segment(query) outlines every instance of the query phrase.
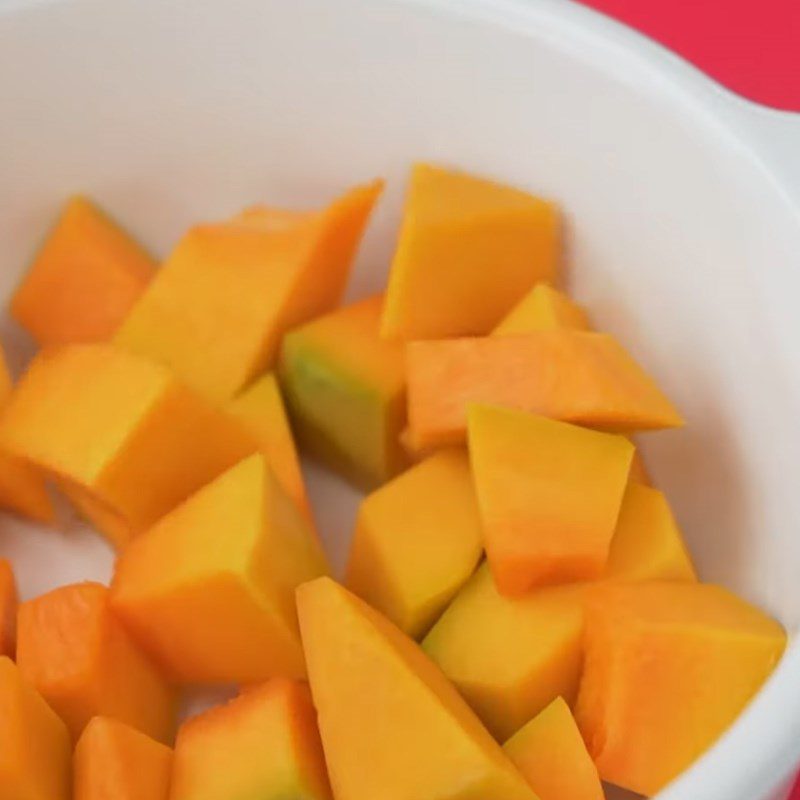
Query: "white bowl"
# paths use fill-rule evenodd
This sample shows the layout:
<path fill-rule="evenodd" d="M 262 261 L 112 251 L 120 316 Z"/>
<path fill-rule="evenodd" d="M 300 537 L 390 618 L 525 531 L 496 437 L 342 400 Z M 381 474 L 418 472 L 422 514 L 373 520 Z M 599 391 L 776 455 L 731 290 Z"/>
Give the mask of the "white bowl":
<path fill-rule="evenodd" d="M 658 483 L 670 494 L 705 578 L 726 583 L 776 614 L 794 632 L 800 622 L 800 494 L 796 478 L 800 430 L 800 117 L 765 110 L 733 97 L 678 59 L 621 26 L 563 0 L 528 1 L 270 0 L 66 0 L 32 3 L 0 1 L 0 295 L 7 296 L 65 195 L 80 189 L 96 197 L 162 253 L 192 221 L 224 216 L 253 201 L 306 205 L 321 202 L 353 181 L 386 174 L 392 185 L 362 252 L 353 292 L 380 285 L 384 279 L 406 170 L 413 159 L 432 159 L 497 177 L 559 200 L 568 214 L 573 285 L 579 298 L 591 306 L 601 326 L 620 336 L 659 378 L 689 418 L 687 430 L 648 437 L 645 448 Z M 794 644 L 767 686 L 718 745 L 660 796 L 663 800 L 764 800 L 778 796 L 800 754 L 800 649 Z M 111 555 L 99 538 L 74 526 L 64 535 L 7 521 L 0 532 L 0 550 L 16 560 L 25 597 L 68 580 L 109 577 Z M 335 480 L 313 469 L 312 492 L 331 543 L 347 529 L 356 498 Z M 7 320 L 2 333 L 19 367 L 30 348 Z"/>

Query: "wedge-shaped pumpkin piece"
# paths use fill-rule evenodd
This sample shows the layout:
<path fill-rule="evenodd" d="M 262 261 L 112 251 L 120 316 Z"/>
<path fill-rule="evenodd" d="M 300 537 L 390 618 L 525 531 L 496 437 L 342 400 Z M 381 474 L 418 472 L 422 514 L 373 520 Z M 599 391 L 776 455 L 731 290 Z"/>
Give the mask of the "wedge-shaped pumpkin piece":
<path fill-rule="evenodd" d="M 687 547 L 664 494 L 656 489 L 634 483 L 629 483 L 621 506 L 616 528 L 611 544 L 605 573 L 607 577 L 632 581 L 655 580 L 696 580 L 696 573 Z"/>
<path fill-rule="evenodd" d="M 273 373 L 267 373 L 246 389 L 229 404 L 228 411 L 236 417 L 255 440 L 284 490 L 312 522 L 313 517 L 298 456 L 277 379 Z"/>
<path fill-rule="evenodd" d="M 170 748 L 121 722 L 107 717 L 95 717 L 86 726 L 76 746 L 73 761 L 74 785 L 74 800 L 164 800 L 168 800 L 172 752 Z"/>
<path fill-rule="evenodd" d="M 14 657 L 16 646 L 16 620 L 18 601 L 18 596 L 16 582 L 13 570 L 9 561 L 5 559 L 0 559 L 0 656 Z"/>
<path fill-rule="evenodd" d="M 257 216 L 195 227 L 184 236 L 121 327 L 115 340 L 119 345 L 169 365 L 182 380 L 214 402 L 225 402 L 234 396 L 256 376 L 270 367 L 285 331 L 334 307 L 340 300 L 359 241 L 382 184 L 377 182 L 353 189 L 317 213 L 299 214 L 294 222 L 277 226 L 268 220 L 259 225 Z"/>
<path fill-rule="evenodd" d="M 652 380 L 614 339 L 609 335 L 564 329 L 557 329 L 516 336 L 502 336 L 409 343 L 407 351 L 409 432 L 414 447 L 421 448 L 464 442 L 468 405 L 475 402 L 507 406 L 590 427 L 623 432 L 680 426 L 683 422 L 675 409 Z"/>
<path fill-rule="evenodd" d="M 762 612 L 719 586 L 682 582 L 657 582 L 637 584 L 609 584 L 593 589 L 587 600 L 586 659 L 575 716 L 603 780 L 648 796 L 656 794 L 707 749 L 724 732 L 769 676 L 785 648 L 786 636 L 781 626 Z"/>
<path fill-rule="evenodd" d="M 360 507 L 350 553 L 346 584 L 354 592 L 384 614 L 413 639 L 425 633 L 476 568 L 482 553 L 482 530 L 467 454 L 464 450 L 452 449 L 437 453 L 399 476 L 364 499 Z"/>
<path fill-rule="evenodd" d="M 319 714 L 319 724 L 334 795 L 339 800 L 450 800 L 455 797 L 465 800 L 533 800 L 535 796 L 496 743 L 446 678 L 415 644 L 383 616 L 329 578 L 323 578 L 303 585 L 297 592 L 298 609 L 313 698 Z"/>
<path fill-rule="evenodd" d="M 217 410 L 176 381 L 166 368 L 103 344 L 66 346 L 42 352 L 36 357 L 15 390 L 0 421 L 0 444 L 53 476 L 82 509 L 118 545 L 122 545 L 215 476 L 257 448 L 239 422 Z"/>
<path fill-rule="evenodd" d="M 0 797 L 10 800 L 71 800 L 71 742 L 66 726 L 45 701 L 22 676 L 20 671 L 8 657 L 0 656 L 0 707 L 2 714 L 0 725 Z"/>
<path fill-rule="evenodd" d="M 253 683 L 277 675 L 304 677 L 305 671 L 294 602 L 294 587 L 327 571 L 324 554 L 308 522 L 281 488 L 261 454 L 256 454 L 236 465 L 186 501 L 127 547 L 118 560 L 112 588 L 112 607 L 144 647 L 152 654 L 176 682 L 195 684 Z"/>
<path fill-rule="evenodd" d="M 534 586 L 597 578 L 604 572 L 628 478 L 634 446 L 622 436 L 598 432 L 524 412 L 476 404 L 469 411 L 469 449 L 483 526 L 487 557 L 500 592 L 509 595 L 523 594 Z"/>
<path fill-rule="evenodd" d="M 42 345 L 106 341 L 114 334 L 155 273 L 155 261 L 129 235 L 87 198 L 78 196 L 68 200 L 55 226 L 48 236 L 11 301 L 11 314 Z"/>
<path fill-rule="evenodd" d="M 583 616 L 582 599 L 585 588 L 579 584 L 541 589 L 520 598 L 508 598 L 498 592 L 488 569 L 484 564 L 463 588 L 423 641 L 423 648 L 454 684 L 496 738 L 504 741 L 559 695 L 571 702 L 575 699 L 580 674 Z"/>
<path fill-rule="evenodd" d="M 487 180 L 421 163 L 412 170 L 399 241 L 392 265 L 381 333 L 389 338 L 416 339 L 488 333 L 536 281 L 554 279 L 558 272 L 560 251 L 558 212 L 554 205 L 522 191 Z"/>
<path fill-rule="evenodd" d="M 35 468 L 21 460 L 0 450 L 0 507 L 17 513 L 43 523 L 53 523 L 55 518 L 54 510 L 42 476 Z M 5 408 L 12 391 L 12 382 L 3 351 L 0 347 L 0 409 Z"/>
<path fill-rule="evenodd" d="M 300 442 L 310 452 L 360 486 L 372 489 L 397 474 L 404 467 L 405 457 L 399 442 L 399 435 L 405 423 L 405 379 L 404 348 L 401 343 L 382 340 L 377 333 L 383 300 L 382 296 L 374 296 L 333 312 L 291 332 L 284 338 L 280 366 L 280 377 L 288 409 Z"/>
<path fill-rule="evenodd" d="M 230 800 L 234 798 L 257 798 L 261 800 L 287 800 L 291 798 L 306 800 L 331 800 L 331 793 L 311 695 L 306 684 L 286 679 L 277 678 L 265 683 L 251 687 L 225 705 L 214 708 L 186 721 L 182 726 L 177 738 L 170 800 Z"/>
<path fill-rule="evenodd" d="M 516 304 L 493 330 L 493 335 L 500 336 L 526 334 L 537 331 L 564 328 L 582 330 L 589 330 L 591 326 L 585 309 L 573 301 L 564 293 L 545 283 L 538 283 Z"/>
<path fill-rule="evenodd" d="M 23 675 L 41 694 L 66 723 L 75 741 L 94 716 L 110 716 L 128 724 L 161 741 L 170 741 L 173 734 L 176 710 L 174 694 L 154 664 L 132 640 L 109 608 L 107 588 L 95 582 L 64 586 L 20 605 L 18 619 L 17 663 Z"/>
<path fill-rule="evenodd" d="M 567 703 L 559 696 L 504 744 L 504 750 L 542 800 L 604 800 L 604 795 L 597 769 L 587 751 L 579 730 Z"/>

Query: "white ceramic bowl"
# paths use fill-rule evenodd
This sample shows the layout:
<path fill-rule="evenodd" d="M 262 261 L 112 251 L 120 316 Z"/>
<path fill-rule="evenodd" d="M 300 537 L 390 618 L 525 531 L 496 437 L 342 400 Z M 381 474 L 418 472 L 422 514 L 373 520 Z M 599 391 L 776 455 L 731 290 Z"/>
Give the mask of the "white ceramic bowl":
<path fill-rule="evenodd" d="M 60 0 L 29 3 L 0 1 L 0 295 L 7 296 L 64 196 L 79 189 L 95 196 L 162 253 L 192 221 L 224 216 L 255 200 L 292 204 L 316 204 L 354 181 L 381 173 L 392 185 L 362 252 L 353 292 L 380 285 L 385 275 L 406 170 L 413 159 L 432 159 L 494 176 L 560 200 L 569 217 L 569 258 L 575 292 L 592 308 L 601 326 L 620 336 L 658 377 L 688 416 L 687 430 L 650 437 L 645 447 L 657 481 L 670 494 L 705 577 L 724 582 L 769 609 L 794 632 L 800 622 L 800 492 L 796 480 L 800 421 L 800 117 L 760 109 L 730 95 L 677 58 L 619 25 L 563 0 L 486 0 L 403 2 L 399 0 Z M 663 800 L 767 800 L 777 796 L 800 755 L 800 648 L 792 646 L 769 684 L 717 746 L 659 797 Z M 26 597 L 68 580 L 109 577 L 111 555 L 98 538 L 74 525 L 61 534 L 3 521 L 0 552 L 12 554 Z M 339 560 L 356 497 L 335 480 L 313 469 L 312 490 L 326 534 Z M 24 339 L 6 320 L 2 334 L 18 367 L 29 352 Z"/>

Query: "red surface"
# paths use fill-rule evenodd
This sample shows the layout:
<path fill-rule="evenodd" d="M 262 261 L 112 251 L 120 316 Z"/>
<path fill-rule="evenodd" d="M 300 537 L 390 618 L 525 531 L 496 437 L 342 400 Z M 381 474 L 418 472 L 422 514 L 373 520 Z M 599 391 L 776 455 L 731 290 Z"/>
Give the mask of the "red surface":
<path fill-rule="evenodd" d="M 796 783 L 790 796 L 789 800 L 800 800 L 800 776 Z"/>
<path fill-rule="evenodd" d="M 777 108 L 800 111 L 800 0 L 581 0 L 587 4 L 635 27 L 679 53 L 732 90 L 748 98 Z"/>

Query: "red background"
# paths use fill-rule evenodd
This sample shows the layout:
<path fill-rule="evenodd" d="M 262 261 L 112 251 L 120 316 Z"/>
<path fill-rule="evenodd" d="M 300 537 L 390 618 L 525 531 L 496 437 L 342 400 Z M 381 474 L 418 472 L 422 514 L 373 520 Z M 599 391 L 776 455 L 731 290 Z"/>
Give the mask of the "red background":
<path fill-rule="evenodd" d="M 800 0 L 582 0 L 586 4 L 608 13 L 648 34 L 682 55 L 732 90 L 753 100 L 782 109 L 800 111 Z"/>

